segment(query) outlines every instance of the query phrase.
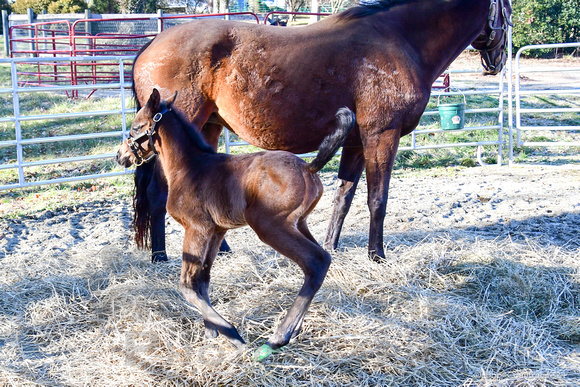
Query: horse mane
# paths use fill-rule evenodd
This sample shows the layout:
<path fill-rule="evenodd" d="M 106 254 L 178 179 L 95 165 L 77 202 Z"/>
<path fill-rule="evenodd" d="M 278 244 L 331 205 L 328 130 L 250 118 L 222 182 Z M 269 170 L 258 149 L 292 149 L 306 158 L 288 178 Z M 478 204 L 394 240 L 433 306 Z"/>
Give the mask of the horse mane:
<path fill-rule="evenodd" d="M 168 111 L 170 111 L 181 126 L 181 130 L 183 130 L 187 136 L 199 150 L 205 153 L 210 153 L 214 154 L 217 153 L 205 140 L 202 136 L 199 129 L 185 118 L 182 113 L 174 108 L 172 108 Z M 165 102 L 160 103 L 160 110 L 164 110 L 167 106 Z"/>
<path fill-rule="evenodd" d="M 337 16 L 344 20 L 358 19 L 375 14 L 379 12 L 387 11 L 396 5 L 405 4 L 412 2 L 417 0 L 379 0 L 369 1 L 361 0 L 357 5 L 342 12 Z"/>

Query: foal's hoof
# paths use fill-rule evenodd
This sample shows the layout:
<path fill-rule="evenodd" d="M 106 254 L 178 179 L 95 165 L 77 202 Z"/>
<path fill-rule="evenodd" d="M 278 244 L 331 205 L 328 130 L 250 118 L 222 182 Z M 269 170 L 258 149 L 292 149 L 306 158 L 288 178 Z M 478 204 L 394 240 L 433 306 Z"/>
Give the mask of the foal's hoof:
<path fill-rule="evenodd" d="M 268 344 L 264 344 L 255 351 L 253 355 L 253 360 L 259 362 L 261 362 L 268 358 L 273 352 L 273 350 Z"/>
<path fill-rule="evenodd" d="M 337 243 L 330 241 L 324 241 L 322 245 L 323 249 L 327 251 L 336 251 L 338 248 L 338 243 Z"/>
<path fill-rule="evenodd" d="M 166 262 L 168 261 L 168 257 L 165 251 L 162 251 L 158 252 L 154 252 L 152 255 L 151 261 L 152 263 L 161 262 Z"/>
<path fill-rule="evenodd" d="M 219 333 L 216 327 L 212 324 L 208 322 L 204 321 L 205 329 L 205 337 L 208 339 L 214 339 L 218 337 L 219 335 Z"/>

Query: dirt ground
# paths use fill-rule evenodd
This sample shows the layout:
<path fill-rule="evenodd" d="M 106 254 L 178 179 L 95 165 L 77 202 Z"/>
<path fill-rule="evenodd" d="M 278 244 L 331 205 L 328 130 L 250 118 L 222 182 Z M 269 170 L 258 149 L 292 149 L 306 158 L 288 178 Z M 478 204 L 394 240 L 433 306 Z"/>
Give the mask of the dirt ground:
<path fill-rule="evenodd" d="M 461 169 L 448 168 L 431 172 L 418 172 L 416 176 L 394 176 L 391 182 L 388 208 L 385 223 L 385 243 L 389 245 L 389 235 L 408 232 L 440 232 L 457 228 L 469 228 L 484 230 L 498 235 L 517 234 L 524 224 L 531 228 L 524 231 L 531 232 L 533 220 L 558 225 L 565 219 L 570 229 L 560 224 L 557 232 L 549 236 L 549 240 L 562 243 L 578 241 L 578 213 L 580 209 L 580 171 L 577 167 L 517 166 Z M 122 202 L 84 203 L 57 211 L 48 211 L 26 219 L 1 219 L 3 232 L 0 239 L 0 257 L 25 256 L 27 261 L 49 255 L 70 254 L 74 251 L 121 243 L 132 249 L 129 230 L 132 212 L 129 200 Z M 342 248 L 365 246 L 367 240 L 368 210 L 366 204 L 366 185 L 361 181 L 340 240 Z M 332 207 L 334 177 L 327 173 L 324 180 L 326 184 L 324 197 L 310 217 L 311 231 L 321 239 L 324 234 Z M 168 217 L 169 251 L 174 258 L 180 255 L 181 226 Z M 546 228 L 542 227 L 530 234 L 545 238 Z M 248 233 L 241 231 L 245 238 Z"/>
<path fill-rule="evenodd" d="M 541 59 L 526 57 L 522 57 L 519 62 L 520 76 L 520 84 L 521 90 L 546 89 L 566 89 L 575 88 L 580 82 L 580 57 L 564 57 L 545 59 Z M 465 51 L 450 65 L 450 70 L 476 70 L 476 73 L 469 73 L 465 74 L 457 73 L 451 75 L 451 87 L 464 91 L 469 89 L 480 90 L 489 87 L 496 87 L 499 81 L 497 76 L 485 76 L 479 73 L 481 59 L 479 54 L 474 51 Z M 517 65 L 514 59 L 513 82 L 515 83 Z M 548 68 L 555 70 L 550 72 L 537 71 Z M 572 67 L 576 71 L 569 71 Z M 559 69 L 564 69 L 567 71 L 559 71 Z"/>

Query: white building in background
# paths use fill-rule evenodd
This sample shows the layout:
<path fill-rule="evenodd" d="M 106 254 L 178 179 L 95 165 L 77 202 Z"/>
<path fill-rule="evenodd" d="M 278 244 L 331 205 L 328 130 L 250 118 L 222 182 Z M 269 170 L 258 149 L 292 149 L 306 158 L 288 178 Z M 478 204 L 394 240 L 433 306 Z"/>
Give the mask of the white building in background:
<path fill-rule="evenodd" d="M 285 0 L 264 0 L 264 4 L 265 4 L 269 7 L 276 7 L 284 9 L 286 9 L 286 4 Z M 242 1 L 244 0 L 239 0 Z"/>

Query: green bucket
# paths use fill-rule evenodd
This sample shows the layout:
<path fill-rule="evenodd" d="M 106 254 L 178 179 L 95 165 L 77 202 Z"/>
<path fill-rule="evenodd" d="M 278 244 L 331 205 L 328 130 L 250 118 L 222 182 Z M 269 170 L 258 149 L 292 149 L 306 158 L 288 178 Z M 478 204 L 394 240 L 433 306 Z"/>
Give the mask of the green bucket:
<path fill-rule="evenodd" d="M 443 130 L 455 130 L 464 128 L 465 114 L 465 106 L 466 108 L 465 95 L 464 97 L 464 102 L 460 103 L 452 103 L 442 104 L 438 102 L 438 108 L 441 121 L 441 126 Z"/>

